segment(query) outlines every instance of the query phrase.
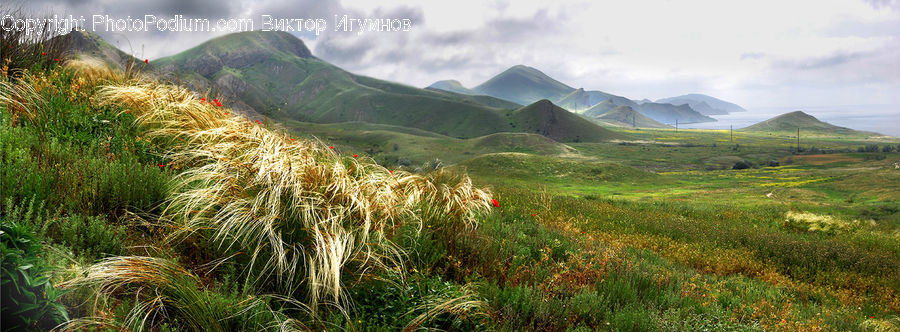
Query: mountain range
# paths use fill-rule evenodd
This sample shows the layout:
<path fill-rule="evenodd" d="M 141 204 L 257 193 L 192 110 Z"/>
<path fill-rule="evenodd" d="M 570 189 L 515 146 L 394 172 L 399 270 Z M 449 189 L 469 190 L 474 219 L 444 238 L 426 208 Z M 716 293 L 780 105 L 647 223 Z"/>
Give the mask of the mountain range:
<path fill-rule="evenodd" d="M 536 100 L 526 106 L 489 96 L 467 94 L 435 89 L 422 89 L 351 73 L 314 56 L 301 40 L 288 33 L 252 31 L 231 34 L 212 39 L 197 46 L 172 56 L 151 60 L 146 66 L 139 62 L 142 69 L 165 79 L 188 86 L 211 99 L 216 98 L 252 117 L 266 116 L 277 121 L 297 121 L 321 123 L 361 122 L 414 128 L 452 137 L 469 138 L 504 132 L 520 132 L 538 134 L 563 142 L 598 141 L 623 136 L 555 106 L 544 100 Z M 108 57 L 117 54 L 110 45 L 94 34 L 74 31 L 72 38 L 83 39 L 78 51 L 99 57 L 111 63 L 121 63 L 121 59 Z M 556 87 L 561 97 L 563 84 Z M 490 89 L 493 83 L 478 88 Z M 495 82 L 505 82 L 502 77 Z"/>
<path fill-rule="evenodd" d="M 529 104 L 541 99 L 546 99 L 572 112 L 583 113 L 598 104 L 608 101 L 613 104 L 607 110 L 620 106 L 626 106 L 658 122 L 669 123 L 691 123 L 717 121 L 707 115 L 728 113 L 725 109 L 732 110 L 743 109 L 736 105 L 708 96 L 696 94 L 681 96 L 673 102 L 643 100 L 636 102 L 628 98 L 600 91 L 571 87 L 545 74 L 537 69 L 522 65 L 517 65 L 509 68 L 471 89 L 467 88 L 455 80 L 442 80 L 434 83 L 428 87 L 463 94 L 491 96 L 520 104 Z"/>

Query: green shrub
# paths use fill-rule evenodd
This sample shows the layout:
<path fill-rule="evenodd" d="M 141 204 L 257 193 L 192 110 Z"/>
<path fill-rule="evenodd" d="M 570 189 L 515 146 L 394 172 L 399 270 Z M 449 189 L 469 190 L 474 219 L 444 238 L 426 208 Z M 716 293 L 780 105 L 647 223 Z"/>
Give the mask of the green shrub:
<path fill-rule="evenodd" d="M 59 237 L 60 241 L 71 249 L 77 254 L 91 258 L 96 258 L 106 255 L 120 255 L 123 251 L 122 235 L 124 234 L 122 227 L 118 227 L 108 224 L 106 218 L 99 216 L 86 216 L 76 215 L 62 218 L 58 221 Z"/>
<path fill-rule="evenodd" d="M 0 310 L 2 314 L 2 329 L 7 331 L 16 330 L 47 330 L 69 319 L 65 308 L 57 301 L 63 292 L 54 288 L 47 273 L 47 268 L 38 256 L 43 248 L 26 224 L 8 221 L 4 219 L 0 224 L 0 253 L 2 253 L 2 272 L 0 272 L 0 294 L 2 294 L 2 306 Z"/>

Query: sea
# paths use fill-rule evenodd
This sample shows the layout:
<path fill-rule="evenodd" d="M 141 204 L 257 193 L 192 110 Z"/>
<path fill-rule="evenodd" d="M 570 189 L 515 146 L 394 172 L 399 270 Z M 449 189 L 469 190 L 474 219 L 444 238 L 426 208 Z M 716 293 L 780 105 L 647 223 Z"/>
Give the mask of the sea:
<path fill-rule="evenodd" d="M 730 125 L 735 129 L 743 128 L 779 115 L 799 110 L 811 115 L 824 122 L 861 131 L 869 131 L 891 136 L 900 137 L 900 105 L 856 105 L 854 106 L 827 106 L 805 107 L 783 107 L 753 108 L 745 112 L 737 112 L 724 115 L 712 115 L 717 121 L 713 122 L 682 124 L 678 127 L 700 129 L 729 129 Z"/>

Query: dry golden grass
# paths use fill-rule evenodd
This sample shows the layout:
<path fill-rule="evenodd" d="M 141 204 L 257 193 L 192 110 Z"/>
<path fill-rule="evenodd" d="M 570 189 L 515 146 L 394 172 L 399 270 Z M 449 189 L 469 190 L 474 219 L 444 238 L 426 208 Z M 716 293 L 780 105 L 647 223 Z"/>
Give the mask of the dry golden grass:
<path fill-rule="evenodd" d="M 342 278 L 345 274 L 358 275 L 371 268 L 402 268 L 402 254 L 386 236 L 386 231 L 403 222 L 428 223 L 455 233 L 477 225 L 477 215 L 489 209 L 490 193 L 473 186 L 468 177 L 439 172 L 429 176 L 390 171 L 368 160 L 340 156 L 319 141 L 295 139 L 267 129 L 247 119 L 203 102 L 187 89 L 146 80 L 135 80 L 102 87 L 97 96 L 100 103 L 121 106 L 134 114 L 147 131 L 147 135 L 173 147 L 166 157 L 187 170 L 178 175 L 164 215 L 181 226 L 173 237 L 210 229 L 213 239 L 223 247 L 238 249 L 251 256 L 251 266 L 246 269 L 253 281 L 263 284 L 275 283 L 283 295 L 294 296 L 300 287 L 306 287 L 308 306 L 314 310 L 321 300 L 340 305 L 345 302 L 342 295 Z"/>

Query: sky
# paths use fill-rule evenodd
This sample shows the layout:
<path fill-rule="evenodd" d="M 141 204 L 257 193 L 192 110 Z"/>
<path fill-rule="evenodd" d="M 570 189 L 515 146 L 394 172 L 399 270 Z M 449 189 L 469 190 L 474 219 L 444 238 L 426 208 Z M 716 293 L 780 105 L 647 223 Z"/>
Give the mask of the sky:
<path fill-rule="evenodd" d="M 445 79 L 456 79 L 471 88 L 513 65 L 522 64 L 534 67 L 572 87 L 599 90 L 636 99 L 657 99 L 690 93 L 703 93 L 740 104 L 746 108 L 823 106 L 828 105 L 900 105 L 900 0 L 758 0 L 742 1 L 720 0 L 538 1 L 482 0 L 426 1 L 355 1 L 195 0 L 126 1 L 118 0 L 79 0 L 57 1 L 35 0 L 21 3 L 27 11 L 91 17 L 96 14 L 118 17 L 151 15 L 220 18 L 251 18 L 258 21 L 263 14 L 286 18 L 326 18 L 329 29 L 318 35 L 309 32 L 297 33 L 316 56 L 352 72 L 420 87 Z M 108 41 L 141 58 L 159 58 L 191 48 L 224 32 L 97 32 Z M 335 14 L 359 18 L 386 18 L 411 19 L 411 31 L 363 33 L 333 31 Z"/>

